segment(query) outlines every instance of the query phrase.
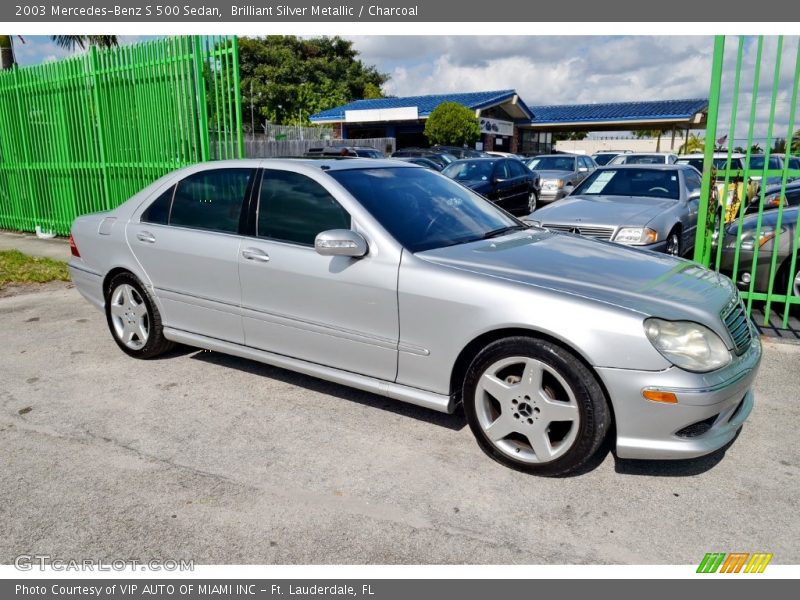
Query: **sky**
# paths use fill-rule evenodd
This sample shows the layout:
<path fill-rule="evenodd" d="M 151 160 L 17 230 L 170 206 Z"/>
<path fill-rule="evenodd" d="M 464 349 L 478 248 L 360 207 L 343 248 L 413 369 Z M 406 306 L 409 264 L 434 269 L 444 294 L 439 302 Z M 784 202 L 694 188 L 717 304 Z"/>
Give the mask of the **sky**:
<path fill-rule="evenodd" d="M 398 96 L 514 88 L 529 105 L 587 103 L 708 97 L 714 38 L 707 36 L 349 36 L 364 62 L 391 76 L 384 88 L 385 93 Z M 798 37 L 787 37 L 784 41 L 776 102 L 773 138 L 787 136 Z M 766 138 L 777 45 L 777 37 L 767 37 L 764 42 L 761 74 L 756 105 L 755 141 Z M 752 97 L 757 46 L 753 38 L 747 38 L 743 51 L 740 99 L 735 138 L 745 144 Z M 718 138 L 728 133 L 738 38 L 729 37 L 726 46 Z M 57 47 L 45 36 L 28 36 L 25 44 L 16 44 L 17 59 L 22 65 L 63 58 L 70 53 Z M 121 36 L 120 43 L 133 43 L 147 38 L 142 36 Z M 800 126 L 799 113 L 795 122 Z"/>

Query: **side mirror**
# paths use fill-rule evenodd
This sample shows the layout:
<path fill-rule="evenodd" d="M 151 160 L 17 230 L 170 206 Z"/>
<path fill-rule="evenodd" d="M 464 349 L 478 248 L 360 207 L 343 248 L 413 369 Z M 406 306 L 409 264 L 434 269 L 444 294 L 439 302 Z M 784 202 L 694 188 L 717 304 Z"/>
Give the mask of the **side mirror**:
<path fill-rule="evenodd" d="M 690 192 L 688 197 L 688 201 L 699 201 L 701 196 L 701 194 L 700 190 Z"/>
<path fill-rule="evenodd" d="M 588 168 L 586 167 L 579 167 L 578 170 L 580 172 L 588 172 Z"/>
<path fill-rule="evenodd" d="M 368 245 L 366 239 L 360 234 L 354 231 L 347 229 L 332 229 L 334 230 L 323 231 L 316 236 L 314 246 L 317 253 L 324 256 L 345 256 L 357 258 L 362 257 L 368 253 Z"/>

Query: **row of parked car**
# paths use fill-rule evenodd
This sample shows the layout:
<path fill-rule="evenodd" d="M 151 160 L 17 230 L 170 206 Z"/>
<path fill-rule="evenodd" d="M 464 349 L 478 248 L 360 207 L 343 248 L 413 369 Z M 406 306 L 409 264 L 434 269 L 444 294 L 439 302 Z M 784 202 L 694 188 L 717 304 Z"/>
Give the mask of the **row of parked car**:
<path fill-rule="evenodd" d="M 406 148 L 394 152 L 391 157 L 438 171 L 482 195 L 504 209 L 537 226 L 678 256 L 688 256 L 694 248 L 701 191 L 701 175 L 704 165 L 704 154 L 677 155 L 670 152 L 635 153 L 627 151 L 610 151 L 587 155 L 562 153 L 526 157 L 503 153 L 489 153 L 462 147 L 436 146 L 429 148 Z M 800 193 L 800 180 L 789 176 L 785 191 L 781 192 L 781 177 L 771 176 L 762 181 L 764 167 L 774 172 L 784 169 L 800 170 L 800 158 L 774 154 L 767 159 L 763 154 L 751 154 L 748 164 L 746 154 L 714 153 L 712 201 L 717 206 L 721 232 L 714 238 L 721 246 L 721 269 L 731 275 L 737 251 L 739 255 L 738 286 L 747 289 L 753 277 L 756 291 L 768 291 L 773 244 L 778 244 L 775 283 L 777 291 L 792 287 L 794 295 L 800 296 L 800 267 L 791 265 Z M 762 193 L 764 210 L 759 235 L 757 269 L 751 273 Z M 347 147 L 347 156 L 377 157 L 375 148 Z M 740 243 L 737 219 L 743 199 L 746 203 Z M 778 227 L 777 212 L 768 212 L 782 205 L 787 208 Z M 325 155 L 344 154 L 338 147 Z"/>

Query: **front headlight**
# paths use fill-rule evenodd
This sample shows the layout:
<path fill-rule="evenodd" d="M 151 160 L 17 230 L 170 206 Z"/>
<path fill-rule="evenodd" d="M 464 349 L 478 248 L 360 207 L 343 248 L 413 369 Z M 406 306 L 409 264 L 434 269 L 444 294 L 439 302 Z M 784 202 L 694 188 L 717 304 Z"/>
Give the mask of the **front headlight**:
<path fill-rule="evenodd" d="M 750 251 L 754 250 L 755 245 L 756 231 L 755 229 L 749 229 L 742 232 L 740 247 L 743 250 Z M 759 248 L 763 247 L 767 242 L 772 241 L 776 234 L 774 227 L 768 226 L 763 226 L 760 232 L 758 243 Z M 732 241 L 735 246 L 735 237 Z"/>
<path fill-rule="evenodd" d="M 728 364 L 731 359 L 730 353 L 718 335 L 703 325 L 688 321 L 668 321 L 656 318 L 649 318 L 644 321 L 644 329 L 647 337 L 660 354 L 676 366 L 688 371 L 703 373 L 718 369 Z"/>
<path fill-rule="evenodd" d="M 653 229 L 646 227 L 632 228 L 634 227 L 626 227 L 620 229 L 615 236 L 613 241 L 624 244 L 637 245 L 643 245 L 655 243 L 658 239 L 658 233 Z"/>

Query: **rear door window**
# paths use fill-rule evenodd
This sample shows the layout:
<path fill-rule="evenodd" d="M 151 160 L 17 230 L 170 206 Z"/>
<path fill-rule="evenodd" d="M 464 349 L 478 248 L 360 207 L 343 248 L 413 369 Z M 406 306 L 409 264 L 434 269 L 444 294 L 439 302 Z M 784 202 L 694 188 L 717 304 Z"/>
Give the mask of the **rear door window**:
<path fill-rule="evenodd" d="M 234 233 L 238 232 L 242 206 L 253 170 L 242 168 L 213 169 L 193 174 L 178 183 L 176 188 L 169 220 L 169 224 L 179 226 L 212 231 Z"/>

